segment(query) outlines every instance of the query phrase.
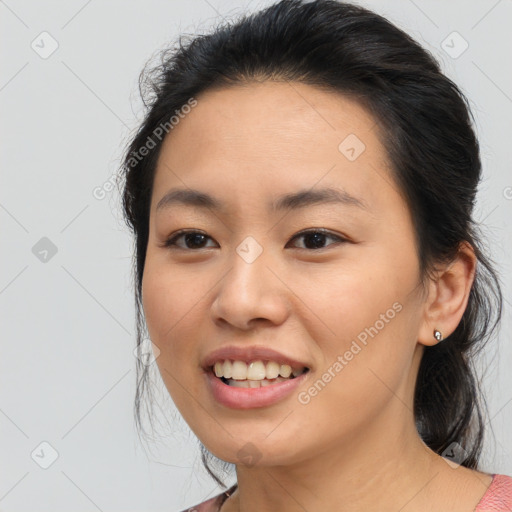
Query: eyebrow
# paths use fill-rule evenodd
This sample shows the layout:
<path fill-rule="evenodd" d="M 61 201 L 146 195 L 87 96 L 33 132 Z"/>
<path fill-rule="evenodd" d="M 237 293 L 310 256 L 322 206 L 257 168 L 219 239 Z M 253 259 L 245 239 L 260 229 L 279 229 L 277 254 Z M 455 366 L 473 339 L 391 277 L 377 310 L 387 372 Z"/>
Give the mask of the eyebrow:
<path fill-rule="evenodd" d="M 325 188 L 314 190 L 308 189 L 280 196 L 276 201 L 269 204 L 270 211 L 295 210 L 314 205 L 328 203 L 336 203 L 351 206 L 355 206 L 365 210 L 369 210 L 367 205 L 363 200 L 350 195 L 347 191 L 331 188 Z M 175 204 L 180 204 L 188 206 L 210 209 L 216 211 L 224 211 L 225 207 L 224 203 L 206 193 L 193 189 L 171 189 L 161 198 L 156 207 L 157 212 L 168 208 Z"/>

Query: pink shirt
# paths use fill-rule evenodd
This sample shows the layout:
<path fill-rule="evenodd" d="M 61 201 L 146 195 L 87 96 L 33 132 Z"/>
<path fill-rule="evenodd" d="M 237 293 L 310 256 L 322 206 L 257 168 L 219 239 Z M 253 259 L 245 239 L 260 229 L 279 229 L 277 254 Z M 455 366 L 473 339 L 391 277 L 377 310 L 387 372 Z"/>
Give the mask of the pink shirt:
<path fill-rule="evenodd" d="M 512 512 L 512 477 L 501 474 L 493 474 L 493 479 L 488 489 L 473 512 Z M 236 484 L 224 492 L 219 494 L 208 500 L 182 511 L 183 512 L 219 512 L 221 506 L 227 498 L 236 488 Z"/>
<path fill-rule="evenodd" d="M 512 477 L 500 474 L 494 474 L 493 479 L 489 488 L 477 506 L 475 512 L 498 512 L 512 511 Z"/>

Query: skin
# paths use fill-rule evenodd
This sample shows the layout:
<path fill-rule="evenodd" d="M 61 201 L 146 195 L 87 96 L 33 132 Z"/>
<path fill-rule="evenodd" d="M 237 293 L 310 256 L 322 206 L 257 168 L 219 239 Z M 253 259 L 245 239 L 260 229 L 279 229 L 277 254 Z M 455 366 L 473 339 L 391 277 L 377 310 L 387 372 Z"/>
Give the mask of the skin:
<path fill-rule="evenodd" d="M 415 427 L 412 410 L 414 385 L 424 347 L 437 343 L 432 333 L 435 327 L 447 337 L 461 321 L 474 277 L 476 259 L 469 245 L 462 245 L 457 259 L 437 271 L 434 277 L 421 286 L 411 214 L 393 179 L 375 120 L 363 107 L 346 97 L 302 84 L 268 81 L 207 92 L 197 98 L 198 104 L 166 137 L 157 165 L 150 212 L 150 231 L 143 280 L 143 305 L 150 337 L 161 352 L 156 361 L 166 386 L 179 411 L 203 444 L 219 458 L 236 464 L 239 488 L 224 504 L 221 512 L 307 511 L 472 511 L 490 484 L 491 476 L 462 467 L 453 468 L 423 443 Z M 266 345 L 305 362 L 312 370 L 299 391 L 305 391 L 346 351 L 361 332 L 374 324 L 397 302 L 402 308 L 307 405 L 299 402 L 295 392 L 273 406 L 244 410 L 230 409 L 216 402 L 208 389 L 200 363 L 207 353 L 224 345 Z M 367 209 L 345 204 L 325 203 L 287 212 L 271 212 L 266 204 L 283 194 L 329 186 L 344 190 L 367 204 Z M 157 213 L 156 204 L 174 187 L 199 189 L 226 203 L 222 212 L 177 203 Z M 250 265 L 236 253 L 236 248 L 249 235 L 261 245 L 263 253 Z M 350 134 L 356 134 L 367 148 L 352 162 L 337 147 Z M 171 247 L 162 246 L 172 233 L 184 228 L 204 232 L 208 237 L 198 246 L 182 237 Z M 320 249 L 311 248 L 311 238 L 294 236 L 305 228 L 324 228 L 348 241 L 320 237 Z M 259 458 L 253 466 L 244 465 L 236 453 L 250 441 Z"/>

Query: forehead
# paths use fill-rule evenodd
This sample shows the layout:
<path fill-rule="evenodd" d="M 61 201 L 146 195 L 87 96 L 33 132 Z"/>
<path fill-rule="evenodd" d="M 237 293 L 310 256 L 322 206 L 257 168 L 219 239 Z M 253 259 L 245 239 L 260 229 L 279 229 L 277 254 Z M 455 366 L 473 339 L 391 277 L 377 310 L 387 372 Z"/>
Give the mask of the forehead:
<path fill-rule="evenodd" d="M 224 195 L 228 189 L 233 194 L 247 196 L 260 190 L 270 192 L 280 190 L 284 193 L 292 190 L 312 187 L 321 182 L 322 186 L 341 186 L 356 194 L 372 195 L 372 188 L 378 187 L 379 178 L 389 181 L 387 156 L 378 136 L 376 120 L 360 104 L 340 94 L 303 84 L 283 82 L 265 82 L 208 91 L 196 98 L 198 104 L 187 114 L 182 116 L 179 122 L 167 136 L 160 153 L 156 171 L 153 202 L 158 201 L 167 188 L 178 186 L 197 188 L 207 184 L 209 189 Z"/>
<path fill-rule="evenodd" d="M 236 142 L 249 149 L 253 140 L 275 146 L 296 143 L 300 140 L 316 140 L 328 136 L 326 143 L 335 142 L 340 136 L 352 133 L 364 138 L 376 128 L 376 121 L 363 106 L 351 99 L 338 93 L 299 83 L 266 81 L 262 83 L 251 83 L 207 91 L 196 98 L 198 104 L 186 115 L 182 116 L 178 125 L 172 131 L 166 139 L 178 139 L 182 142 L 199 147 L 206 143 Z M 192 131 L 196 136 L 192 139 L 186 140 Z"/>

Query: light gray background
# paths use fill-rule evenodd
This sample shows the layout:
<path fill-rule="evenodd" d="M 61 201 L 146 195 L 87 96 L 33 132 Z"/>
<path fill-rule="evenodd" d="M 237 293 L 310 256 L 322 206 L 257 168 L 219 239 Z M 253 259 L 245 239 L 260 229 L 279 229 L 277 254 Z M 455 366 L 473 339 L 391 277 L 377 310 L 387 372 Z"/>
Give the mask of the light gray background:
<path fill-rule="evenodd" d="M 268 1 L 207 0 L 129 1 L 74 0 L 70 1 L 0 0 L 0 51 L 1 159 L 0 218 L 2 239 L 0 289 L 2 324 L 0 407 L 0 511 L 178 511 L 220 491 L 201 469 L 197 441 L 162 391 L 162 438 L 148 448 L 137 439 L 132 414 L 135 385 L 134 314 L 130 275 L 131 240 L 121 218 L 118 197 L 110 191 L 102 201 L 93 197 L 93 190 L 104 185 L 117 169 L 123 144 L 142 116 L 136 85 L 138 75 L 147 59 L 179 33 L 200 33 L 224 18 L 273 3 Z M 495 439 L 487 438 L 485 470 L 512 474 L 512 385 L 511 310 L 512 186 L 511 161 L 512 76 L 510 64 L 512 1 L 371 0 L 364 3 L 408 31 L 440 59 L 446 73 L 459 84 L 471 100 L 479 134 L 486 177 L 480 193 L 477 218 L 486 221 L 488 239 L 505 284 L 505 314 L 500 338 L 486 358 L 494 358 L 486 383 Z M 45 60 L 30 45 L 46 30 L 60 47 Z M 43 236 L 55 245 L 58 252 L 43 263 L 32 251 Z M 45 440 L 59 455 L 46 470 L 37 463 L 51 462 L 51 450 Z M 469 45 L 466 51 L 454 59 L 465 43 L 451 32 L 457 31 Z"/>

